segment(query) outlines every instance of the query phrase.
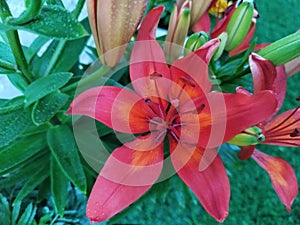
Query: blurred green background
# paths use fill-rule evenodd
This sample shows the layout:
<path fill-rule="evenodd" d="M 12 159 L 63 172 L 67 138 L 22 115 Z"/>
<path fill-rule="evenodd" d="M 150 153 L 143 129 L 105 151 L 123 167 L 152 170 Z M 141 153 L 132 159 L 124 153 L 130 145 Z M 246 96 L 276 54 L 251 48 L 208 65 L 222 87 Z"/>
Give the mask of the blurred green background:
<path fill-rule="evenodd" d="M 223 224 L 226 225 L 294 225 L 300 224 L 300 197 L 298 196 L 293 205 L 292 210 L 289 214 L 278 198 L 265 171 L 264 171 L 252 160 L 241 161 L 236 159 L 230 160 L 224 159 L 225 165 L 228 170 L 231 187 L 231 198 L 229 215 Z M 215 221 L 202 209 L 200 204 L 194 196 L 182 183 L 179 178 L 173 177 L 170 181 L 155 187 L 161 193 L 165 193 L 155 195 L 149 193 L 127 210 L 109 222 L 109 224 L 140 224 L 147 225 L 153 224 L 192 225 L 211 225 L 220 224 Z M 283 1 L 277 0 L 270 1 L 262 0 L 255 0 L 260 17 L 257 21 L 257 26 L 256 35 L 258 43 L 272 42 L 279 39 L 300 29 L 300 0 L 287 0 Z M 298 180 L 300 180 L 300 148 L 288 148 L 273 146 L 258 146 L 259 149 L 271 155 L 282 157 L 292 165 L 297 175 Z M 300 95 L 300 74 L 298 73 L 289 79 L 287 94 L 284 105 L 281 111 L 294 108 L 300 103 L 294 99 Z M 153 192 L 157 192 L 157 190 L 152 190 Z"/>

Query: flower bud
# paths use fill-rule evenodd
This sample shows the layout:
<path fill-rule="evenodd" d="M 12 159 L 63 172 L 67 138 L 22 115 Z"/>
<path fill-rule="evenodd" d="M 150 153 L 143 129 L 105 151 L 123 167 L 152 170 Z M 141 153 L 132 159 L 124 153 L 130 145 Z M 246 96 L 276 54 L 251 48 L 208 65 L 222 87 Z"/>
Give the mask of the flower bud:
<path fill-rule="evenodd" d="M 191 2 L 191 26 L 195 24 L 200 18 L 209 7 L 211 4 L 213 0 L 190 0 Z"/>
<path fill-rule="evenodd" d="M 300 56 L 300 32 L 296 32 L 294 33 L 289 35 L 272 43 L 259 51 L 258 54 L 264 58 L 269 60 L 276 66 L 278 66 L 286 63 Z"/>
<path fill-rule="evenodd" d="M 188 32 L 190 21 L 190 9 L 186 6 L 188 6 L 187 1 L 179 10 L 177 5 L 175 5 L 170 18 L 167 37 L 166 38 L 164 49 L 166 56 L 167 59 L 171 62 L 172 62 L 177 59 L 180 55 L 182 51 L 183 47 L 182 47 L 185 41 Z"/>
<path fill-rule="evenodd" d="M 187 40 L 185 46 L 185 55 L 198 49 L 204 44 L 208 41 L 208 34 L 204 32 L 198 32 L 200 33 L 195 33 L 190 36 Z"/>
<path fill-rule="evenodd" d="M 144 12 L 146 6 L 147 0 L 87 0 L 88 14 L 91 28 L 95 42 L 98 54 L 103 64 L 107 65 L 112 67 L 116 65 L 123 54 L 125 50 L 127 44 L 130 39 L 134 33 L 141 19 Z"/>
<path fill-rule="evenodd" d="M 254 7 L 252 2 L 245 1 L 238 6 L 234 12 L 230 20 L 226 29 L 226 31 L 228 35 L 228 39 L 225 48 L 228 52 L 236 48 L 244 39 L 246 37 L 251 25 L 253 16 L 254 14 Z"/>
<path fill-rule="evenodd" d="M 253 127 L 248 128 L 235 136 L 230 140 L 226 142 L 239 146 L 246 146 L 259 144 L 265 140 L 265 136 L 262 134 L 262 130 L 258 127 L 257 126 L 253 126 Z"/>

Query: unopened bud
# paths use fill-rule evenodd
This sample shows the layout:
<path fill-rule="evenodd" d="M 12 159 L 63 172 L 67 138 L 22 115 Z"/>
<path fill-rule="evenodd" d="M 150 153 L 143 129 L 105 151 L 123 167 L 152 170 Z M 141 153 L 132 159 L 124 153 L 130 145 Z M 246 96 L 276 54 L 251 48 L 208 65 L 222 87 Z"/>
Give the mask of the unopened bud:
<path fill-rule="evenodd" d="M 246 2 L 241 3 L 234 12 L 232 16 L 226 29 L 227 35 L 228 33 L 228 38 L 225 49 L 228 51 L 230 51 L 234 49 L 239 46 L 239 45 L 244 39 L 246 37 L 251 25 L 253 16 L 254 14 L 254 7 L 252 2 L 244 1 Z"/>
<path fill-rule="evenodd" d="M 294 33 L 289 35 L 272 43 L 259 51 L 258 54 L 264 58 L 269 60 L 276 66 L 278 66 L 286 63 L 300 56 L 300 32 L 296 32 Z"/>
<path fill-rule="evenodd" d="M 231 140 L 227 141 L 228 143 L 233 144 L 239 146 L 246 146 L 259 144 L 265 140 L 265 136 L 263 135 L 262 131 L 259 127 L 255 126 L 248 128 L 242 132 L 233 137 Z"/>
<path fill-rule="evenodd" d="M 178 58 L 182 52 L 183 47 L 182 47 L 185 41 L 188 31 L 190 22 L 190 9 L 185 6 L 188 4 L 184 4 L 180 10 L 179 11 L 177 6 L 176 4 L 171 15 L 170 21 L 169 24 L 168 32 L 164 49 L 166 56 L 167 59 L 171 62 L 172 62 Z"/>
<path fill-rule="evenodd" d="M 200 33 L 195 33 L 190 36 L 186 42 L 185 47 L 185 55 L 198 49 L 204 44 L 208 41 L 208 34 L 204 32 L 198 32 Z"/>

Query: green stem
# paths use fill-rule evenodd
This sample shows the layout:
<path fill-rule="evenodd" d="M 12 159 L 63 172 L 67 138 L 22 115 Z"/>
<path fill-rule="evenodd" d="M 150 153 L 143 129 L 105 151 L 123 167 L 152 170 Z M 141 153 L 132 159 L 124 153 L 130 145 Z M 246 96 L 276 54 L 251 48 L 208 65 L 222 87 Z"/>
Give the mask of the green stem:
<path fill-rule="evenodd" d="M 45 76 L 49 75 L 53 69 L 59 59 L 60 56 L 67 42 L 66 40 L 60 40 L 58 43 L 57 47 L 56 47 L 55 51 L 52 56 L 46 71 L 45 74 Z M 76 6 L 76 7 L 73 12 L 74 17 L 76 18 L 80 15 L 80 11 L 81 12 L 85 2 L 85 0 L 79 0 Z"/>
<path fill-rule="evenodd" d="M 105 65 L 102 66 L 102 67 L 91 74 L 85 77 L 79 81 L 68 86 L 62 89 L 63 92 L 70 92 L 76 89 L 81 88 L 89 84 L 93 83 L 99 79 L 101 77 L 107 73 L 107 72 L 112 68 Z"/>
<path fill-rule="evenodd" d="M 32 74 L 31 73 L 21 45 L 19 37 L 18 32 L 14 30 L 9 30 L 11 31 L 6 31 L 6 35 L 10 46 L 17 64 L 18 68 L 21 70 L 24 77 L 27 82 L 29 82 L 33 80 Z M 0 3 L 0 16 L 3 22 L 5 22 L 6 18 L 12 16 L 9 8 L 5 0 L 1 0 Z"/>
<path fill-rule="evenodd" d="M 78 18 L 81 12 L 83 7 L 86 0 L 78 0 L 77 6 L 76 7 L 73 12 L 72 12 L 75 18 Z"/>
<path fill-rule="evenodd" d="M 64 48 L 67 41 L 65 40 L 61 40 L 59 41 L 54 53 L 53 54 L 51 58 L 48 66 L 46 71 L 45 72 L 44 76 L 46 76 L 50 74 L 57 62 L 61 54 L 61 53 Z"/>

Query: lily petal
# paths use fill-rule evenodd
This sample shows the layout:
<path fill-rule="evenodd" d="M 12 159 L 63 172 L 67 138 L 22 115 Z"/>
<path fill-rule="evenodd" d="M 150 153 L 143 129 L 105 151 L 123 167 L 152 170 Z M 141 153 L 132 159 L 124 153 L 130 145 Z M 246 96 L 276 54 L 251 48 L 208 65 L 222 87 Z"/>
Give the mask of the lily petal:
<path fill-rule="evenodd" d="M 194 52 L 192 52 L 184 57 L 175 61 L 171 66 L 170 70 L 173 83 L 172 84 L 171 91 L 169 95 L 171 101 L 176 99 L 179 100 L 179 104 L 182 105 L 186 102 L 204 94 L 209 92 L 212 85 L 208 77 L 208 64 L 214 52 L 217 48 L 220 42 L 218 39 L 213 39 L 205 44 L 200 48 Z M 181 94 L 184 92 L 186 94 Z"/>
<path fill-rule="evenodd" d="M 220 222 L 224 221 L 228 214 L 230 195 L 230 186 L 227 174 L 224 166 L 220 157 L 214 153 L 210 162 L 204 163 L 208 166 L 203 170 L 200 170 L 200 162 L 202 161 L 204 150 L 196 147 L 186 146 L 177 143 L 170 136 L 171 150 L 171 158 L 173 165 L 179 176 L 184 182 L 195 194 L 206 211 L 215 219 Z M 215 151 L 213 148 L 205 151 Z"/>
<path fill-rule="evenodd" d="M 169 80 L 170 80 L 169 69 L 166 63 L 163 51 L 155 39 L 155 34 L 160 17 L 160 16 L 164 9 L 165 8 L 161 6 L 153 9 L 147 15 L 144 19 L 139 30 L 136 42 L 133 49 L 130 60 L 130 77 L 134 88 L 139 95 L 144 98 L 148 98 L 152 96 L 156 96 L 167 99 L 166 98 L 170 83 Z"/>
<path fill-rule="evenodd" d="M 286 146 L 300 146 L 300 111 L 299 106 L 298 108 L 286 111 L 277 116 L 271 121 L 265 125 L 265 133 L 264 133 L 266 140 L 262 143 L 266 144 Z"/>
<path fill-rule="evenodd" d="M 258 164 L 261 167 L 267 172 L 270 178 L 275 191 L 283 204 L 286 206 L 287 211 L 290 211 L 292 204 L 298 193 L 298 185 L 296 176 L 294 171 L 292 167 L 284 160 L 280 158 L 270 156 L 259 151 L 255 150 L 252 157 Z"/>
<path fill-rule="evenodd" d="M 196 33 L 202 31 L 207 32 L 205 33 L 209 33 L 211 25 L 210 16 L 209 18 L 209 13 L 207 12 L 205 12 L 200 18 L 192 27 L 193 32 Z"/>
<path fill-rule="evenodd" d="M 286 92 L 286 87 L 287 77 L 283 66 L 277 67 L 277 68 L 273 65 L 271 61 L 267 60 L 260 56 L 254 53 L 252 53 L 249 58 L 249 62 L 253 78 L 254 86 L 254 93 L 256 93 L 263 90 L 272 90 L 276 95 L 278 101 L 278 105 L 276 111 L 273 113 L 276 113 L 280 108 L 283 102 Z"/>
<path fill-rule="evenodd" d="M 71 105 L 68 111 L 68 114 L 78 114 L 88 116 L 101 122 L 117 131 L 127 133 L 140 133 L 149 131 L 149 119 L 155 117 L 154 113 L 140 97 L 134 93 L 126 89 L 117 87 L 107 86 L 98 86 L 100 87 L 91 88 L 77 96 Z"/>
<path fill-rule="evenodd" d="M 204 97 L 194 100 L 194 102 L 188 102 L 182 107 L 179 113 L 181 117 L 181 123 L 182 123 L 189 127 L 199 126 L 200 130 L 200 135 L 198 139 L 198 145 L 204 148 L 214 148 L 229 140 L 237 134 L 250 127 L 260 123 L 260 122 L 269 118 L 273 113 L 277 106 L 277 102 L 274 94 L 269 91 L 263 91 L 253 95 L 246 95 L 241 93 L 233 94 L 214 92 L 209 93 Z M 200 124 L 191 124 L 190 121 L 196 121 L 193 119 L 181 116 L 194 109 L 195 105 L 204 105 L 204 107 L 198 114 Z M 185 129 L 181 129 L 181 137 L 190 135 L 187 132 L 185 135 Z M 192 138 L 194 141 L 195 137 Z M 262 109 L 264 110 L 257 110 Z"/>
<path fill-rule="evenodd" d="M 156 148 L 145 151 L 141 151 L 128 148 L 125 145 L 114 150 L 106 162 L 97 179 L 94 185 L 87 204 L 87 217 L 93 222 L 100 222 L 108 219 L 130 205 L 145 193 L 156 181 L 161 173 L 163 162 L 163 144 L 159 144 Z M 135 144 L 139 146 L 142 140 L 136 139 L 131 143 L 131 147 Z"/>

